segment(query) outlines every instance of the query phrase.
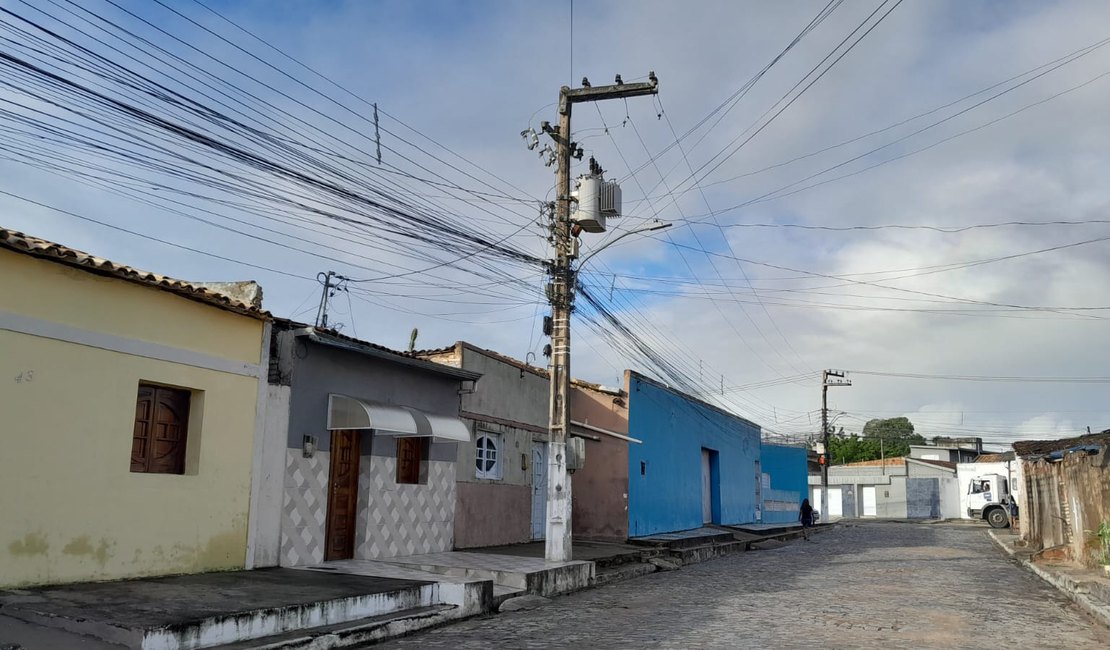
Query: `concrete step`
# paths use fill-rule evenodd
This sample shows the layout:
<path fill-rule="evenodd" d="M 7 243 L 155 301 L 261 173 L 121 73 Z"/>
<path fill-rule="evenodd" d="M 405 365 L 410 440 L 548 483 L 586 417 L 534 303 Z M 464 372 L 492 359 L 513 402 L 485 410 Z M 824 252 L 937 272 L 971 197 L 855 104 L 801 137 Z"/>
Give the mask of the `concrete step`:
<path fill-rule="evenodd" d="M 10 596 L 18 592 L 7 592 L 3 609 L 4 615 L 48 628 L 84 635 L 130 648 L 168 648 L 192 650 L 251 640 L 301 629 L 340 624 L 380 616 L 389 616 L 397 612 L 441 604 L 439 583 L 396 581 L 399 586 L 366 593 L 274 606 L 253 608 L 246 603 L 224 611 L 200 610 L 182 615 L 178 612 L 172 619 L 155 620 L 152 616 L 138 615 L 119 617 L 99 616 L 90 611 L 74 614 L 57 612 L 48 600 L 29 595 L 22 598 Z M 159 604 L 156 611 L 173 612 L 173 606 Z"/>
<path fill-rule="evenodd" d="M 650 563 L 642 562 L 625 563 L 603 569 L 597 571 L 593 582 L 593 586 L 601 586 L 639 577 L 655 572 L 658 568 Z"/>
<path fill-rule="evenodd" d="M 427 556 L 412 556 L 408 558 L 392 558 L 387 562 L 399 566 L 407 566 L 453 578 L 490 580 L 496 585 L 522 591 L 528 594 L 549 596 L 570 592 L 589 587 L 595 567 L 592 562 L 574 562 L 552 565 L 540 560 L 524 558 L 508 558 L 514 563 L 521 566 L 512 569 L 496 568 L 499 556 L 456 553 L 452 554 L 441 554 L 437 557 Z M 442 557 L 454 554 L 459 557 Z"/>
<path fill-rule="evenodd" d="M 493 584 L 493 598 L 491 611 L 497 611 L 502 603 L 508 599 L 524 595 L 526 594 L 525 590 L 503 585 Z"/>
<path fill-rule="evenodd" d="M 628 540 L 631 544 L 657 548 L 666 548 L 671 550 L 704 546 L 709 544 L 733 541 L 735 538 L 732 532 L 728 531 L 716 530 L 706 528 L 693 533 L 673 533 L 634 538 Z"/>
<path fill-rule="evenodd" d="M 698 563 L 714 558 L 733 553 L 746 551 L 751 542 L 734 540 L 729 536 L 730 541 L 719 542 L 692 547 L 686 547 L 669 550 L 669 556 L 680 561 L 682 565 Z"/>
<path fill-rule="evenodd" d="M 414 608 L 388 614 L 370 617 L 344 623 L 293 631 L 282 634 L 221 646 L 215 650 L 324 650 L 330 648 L 342 648 L 385 640 L 458 619 L 458 608 L 452 605 L 433 605 Z"/>

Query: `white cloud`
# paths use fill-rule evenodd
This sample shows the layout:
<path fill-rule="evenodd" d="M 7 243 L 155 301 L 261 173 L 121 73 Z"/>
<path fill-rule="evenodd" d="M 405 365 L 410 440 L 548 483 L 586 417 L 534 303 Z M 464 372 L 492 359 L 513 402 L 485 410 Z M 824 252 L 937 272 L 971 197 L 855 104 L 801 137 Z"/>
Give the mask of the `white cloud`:
<path fill-rule="evenodd" d="M 1105 375 L 1108 358 L 1102 321 L 1048 312 L 988 311 L 962 316 L 905 310 L 990 310 L 913 292 L 1027 306 L 1110 306 L 1107 242 L 904 279 L 874 271 L 930 267 L 998 257 L 1110 235 L 1108 225 L 982 229 L 952 235 L 919 230 L 829 231 L 727 228 L 728 244 L 710 221 L 695 232 L 709 250 L 814 275 L 683 251 L 684 259 L 667 241 L 698 246 L 681 220 L 750 200 L 913 131 L 946 113 L 938 113 L 871 138 L 769 171 L 731 181 L 633 209 L 634 215 L 675 221 L 667 235 L 612 247 L 590 264 L 598 270 L 658 278 L 697 275 L 703 286 L 624 278 L 616 285 L 665 292 L 616 294 L 615 311 L 706 384 L 740 385 L 827 367 L 946 374 L 1029 376 Z M 598 85 L 619 71 L 628 81 L 654 70 L 660 78 L 659 102 L 646 98 L 576 108 L 575 127 L 585 145 L 622 182 L 627 202 L 676 188 L 695 170 L 745 130 L 874 8 L 847 2 L 786 57 L 696 147 L 692 138 L 629 178 L 629 174 L 673 141 L 670 125 L 682 134 L 758 71 L 824 5 L 656 2 L 576 5 L 572 77 L 565 6 L 502 3 L 477 6 L 404 2 L 291 5 L 277 12 L 268 1 L 230 5 L 228 15 L 476 164 L 466 171 L 505 189 L 477 169 L 488 170 L 536 198 L 548 195 L 554 177 L 520 141 L 519 130 L 556 116 L 550 104 L 561 85 L 588 76 Z M 1110 95 L 1110 77 L 966 136 L 837 182 L 718 215 L 719 223 L 794 222 L 822 226 L 897 224 L 959 226 L 992 222 L 1107 219 L 1110 128 L 1102 117 Z M 706 179 L 724 180 L 830 146 L 959 98 L 1104 37 L 1110 7 L 1094 2 L 1006 6 L 906 2 L 776 121 Z M 953 382 L 860 377 L 852 388 L 831 390 L 830 402 L 862 420 L 888 412 L 920 419 L 919 430 L 1045 437 L 1110 426 L 1099 385 Z M 474 305 L 472 297 L 420 287 L 367 285 L 370 290 L 438 296 L 463 303 L 384 297 L 401 309 L 352 302 L 359 336 L 403 348 L 413 325 L 421 329 L 419 345 L 436 346 L 461 338 L 520 357 L 543 344 L 533 320 L 535 305 Z M 318 260 L 246 240 L 0 160 L 0 187 L 146 233 L 306 276 L 331 268 L 355 274 L 350 253 L 335 252 Z M 151 243 L 0 198 L 4 224 L 132 264 L 187 278 L 261 278 L 270 310 L 288 316 L 311 297 L 316 286 Z M 961 117 L 832 172 L 837 176 L 914 150 L 1093 78 L 1110 68 L 1110 45 Z M 731 395 L 731 405 L 758 422 L 799 432 L 814 429 L 808 412 L 819 406 L 819 383 L 809 380 Z M 575 331 L 575 374 L 612 384 L 621 357 L 582 325 Z M 459 160 L 396 123 L 385 119 L 384 160 L 418 173 L 398 156 L 413 153 L 402 137 L 462 167 Z M 205 36 L 196 42 L 287 91 L 300 92 L 292 82 Z M 509 213 L 445 202 L 475 229 Z M 314 78 L 305 77 L 364 117 L 371 109 Z M 416 268 L 422 263 L 389 252 L 365 251 L 375 266 L 389 261 Z M 539 255 L 544 243 L 534 227 L 512 240 Z M 370 128 L 338 106 L 321 103 L 328 115 Z M 236 36 L 283 67 L 289 63 L 240 35 Z M 471 179 L 448 172 L 469 187 L 487 190 Z M 278 105 L 299 115 L 305 113 L 284 99 Z M 311 123 L 329 129 L 327 118 L 312 116 Z M 715 302 L 693 296 L 713 290 Z M 584 251 L 601 240 L 583 238 Z"/>

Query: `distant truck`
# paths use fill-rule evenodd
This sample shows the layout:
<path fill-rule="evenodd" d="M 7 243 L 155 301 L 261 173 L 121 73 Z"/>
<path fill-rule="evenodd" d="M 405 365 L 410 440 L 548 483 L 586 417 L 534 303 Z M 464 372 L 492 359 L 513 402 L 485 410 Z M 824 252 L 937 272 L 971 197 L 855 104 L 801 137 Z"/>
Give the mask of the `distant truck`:
<path fill-rule="evenodd" d="M 973 519 L 982 519 L 987 521 L 992 528 L 1009 528 L 1017 514 L 1017 504 L 1010 490 L 1009 481 L 1006 477 L 998 474 L 985 474 L 972 478 L 968 486 L 968 516 Z"/>

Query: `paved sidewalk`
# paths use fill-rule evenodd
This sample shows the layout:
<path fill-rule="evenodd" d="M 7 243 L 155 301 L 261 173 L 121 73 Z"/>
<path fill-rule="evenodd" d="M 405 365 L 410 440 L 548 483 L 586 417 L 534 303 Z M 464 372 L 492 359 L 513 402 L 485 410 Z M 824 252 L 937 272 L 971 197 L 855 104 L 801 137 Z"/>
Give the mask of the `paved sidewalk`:
<path fill-rule="evenodd" d="M 288 610 L 298 615 L 307 609 L 315 611 L 340 602 L 344 608 L 351 599 L 391 598 L 398 594 L 409 598 L 436 583 L 426 581 L 315 572 L 278 568 L 93 583 L 82 583 L 0 591 L 0 643 L 19 643 L 30 650 L 41 648 L 95 648 L 139 645 L 152 634 L 188 638 L 202 634 L 205 627 L 232 621 L 237 625 L 252 626 L 260 616 Z"/>
<path fill-rule="evenodd" d="M 1010 556 L 1051 585 L 1058 589 L 1106 626 L 1110 627 L 1110 579 L 1104 571 L 1089 569 L 1072 563 L 1032 561 L 1030 552 L 1015 545 L 1019 538 L 1009 530 L 990 530 L 989 534 L 997 545 Z"/>

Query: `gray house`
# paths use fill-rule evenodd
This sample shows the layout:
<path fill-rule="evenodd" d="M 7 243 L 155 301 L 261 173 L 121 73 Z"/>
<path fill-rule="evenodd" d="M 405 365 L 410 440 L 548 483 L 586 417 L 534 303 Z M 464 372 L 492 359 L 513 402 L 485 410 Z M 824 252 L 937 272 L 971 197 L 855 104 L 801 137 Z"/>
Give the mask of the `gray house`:
<path fill-rule="evenodd" d="M 950 461 L 908 457 L 897 457 L 881 460 L 862 461 L 829 467 L 829 518 L 864 518 L 868 517 L 924 519 L 960 518 L 960 497 L 956 475 L 956 463 Z M 821 475 L 812 473 L 809 477 L 811 503 L 818 504 L 821 500 Z"/>
<path fill-rule="evenodd" d="M 422 358 L 480 374 L 482 378 L 474 390 L 460 394 L 458 409 L 474 436 L 458 445 L 458 459 L 455 531 L 455 548 L 468 548 L 526 542 L 543 538 L 545 533 L 546 507 L 547 443 L 549 439 L 549 383 L 546 371 L 507 356 L 462 341 L 446 348 L 416 352 Z"/>
<path fill-rule="evenodd" d="M 454 540 L 457 444 L 470 442 L 470 428 L 458 417 L 459 391 L 472 389 L 480 373 L 446 366 L 328 331 L 289 321 L 275 320 L 271 348 L 266 434 L 263 446 L 256 451 L 263 505 L 259 509 L 261 536 L 273 535 L 266 545 L 278 544 L 281 566 L 305 565 L 340 559 L 375 559 L 451 550 Z"/>

